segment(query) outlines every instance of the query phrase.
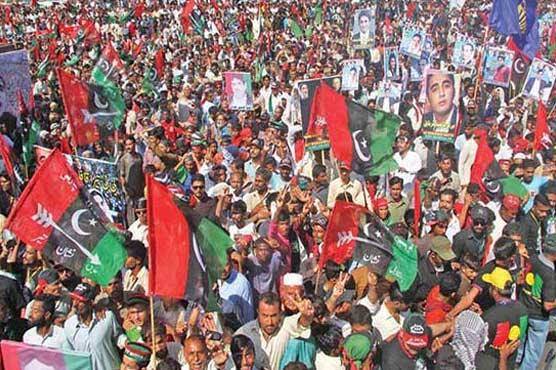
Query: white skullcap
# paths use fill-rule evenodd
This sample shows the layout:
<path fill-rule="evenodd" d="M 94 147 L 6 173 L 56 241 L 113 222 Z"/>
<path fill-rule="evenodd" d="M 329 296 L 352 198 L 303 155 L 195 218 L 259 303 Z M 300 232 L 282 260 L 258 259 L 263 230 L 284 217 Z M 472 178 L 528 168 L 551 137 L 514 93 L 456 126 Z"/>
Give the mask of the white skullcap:
<path fill-rule="evenodd" d="M 303 279 L 301 274 L 295 273 L 288 273 L 283 276 L 283 285 L 286 286 L 303 286 Z"/>

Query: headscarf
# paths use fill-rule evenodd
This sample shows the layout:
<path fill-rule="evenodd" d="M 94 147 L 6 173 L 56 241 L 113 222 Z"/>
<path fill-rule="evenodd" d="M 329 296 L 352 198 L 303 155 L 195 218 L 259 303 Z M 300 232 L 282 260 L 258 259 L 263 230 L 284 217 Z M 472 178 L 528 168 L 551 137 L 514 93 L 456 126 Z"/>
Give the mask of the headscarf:
<path fill-rule="evenodd" d="M 476 370 L 475 357 L 478 352 L 483 350 L 488 340 L 488 326 L 478 314 L 469 310 L 467 310 L 460 313 L 455 320 L 455 330 L 451 345 L 456 355 L 464 365 L 465 370 Z"/>

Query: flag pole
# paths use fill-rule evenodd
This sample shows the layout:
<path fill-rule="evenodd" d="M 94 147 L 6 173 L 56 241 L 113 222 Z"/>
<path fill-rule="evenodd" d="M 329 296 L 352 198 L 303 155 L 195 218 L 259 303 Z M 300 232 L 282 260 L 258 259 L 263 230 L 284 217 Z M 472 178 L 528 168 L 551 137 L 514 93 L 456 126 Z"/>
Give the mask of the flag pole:
<path fill-rule="evenodd" d="M 483 51 L 487 42 L 490 28 L 490 24 L 487 24 L 487 25 L 484 36 L 482 45 L 483 47 L 479 52 L 479 67 L 477 71 L 477 77 L 474 90 L 474 100 L 477 101 L 477 91 L 479 86 L 479 82 L 481 78 L 483 63 Z"/>
<path fill-rule="evenodd" d="M 154 308 L 153 297 L 151 294 L 149 297 L 150 306 L 150 310 L 151 332 L 151 336 L 152 356 L 154 368 L 158 367 L 157 366 L 156 350 L 155 345 L 156 341 L 155 334 L 154 311 Z"/>

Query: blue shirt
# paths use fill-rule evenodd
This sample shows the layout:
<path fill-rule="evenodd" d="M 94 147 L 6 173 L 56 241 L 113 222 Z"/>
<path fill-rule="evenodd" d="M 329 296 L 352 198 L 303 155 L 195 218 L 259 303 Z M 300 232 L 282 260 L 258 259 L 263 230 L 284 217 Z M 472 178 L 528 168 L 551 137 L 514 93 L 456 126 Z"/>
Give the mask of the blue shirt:
<path fill-rule="evenodd" d="M 254 313 L 252 292 L 249 282 L 245 276 L 233 269 L 227 280 L 223 281 L 219 291 L 220 297 L 224 300 L 223 309 L 223 313 L 235 313 L 242 325 L 254 319 Z"/>
<path fill-rule="evenodd" d="M 522 182 L 529 194 L 529 198 L 527 202 L 523 208 L 525 214 L 529 212 L 533 206 L 534 201 L 534 197 L 538 194 L 540 189 L 548 180 L 548 178 L 539 176 L 534 176 L 531 182 L 529 183 Z"/>
<path fill-rule="evenodd" d="M 114 314 L 110 311 L 105 311 L 105 319 L 98 319 L 94 313 L 93 318 L 88 327 L 80 322 L 77 315 L 74 315 L 65 322 L 64 329 L 68 344 L 66 348 L 71 350 L 90 353 L 91 355 L 93 370 L 118 370 L 120 367 L 120 356 L 118 352 L 117 345 L 118 340 L 122 334 L 122 329 L 116 320 Z"/>

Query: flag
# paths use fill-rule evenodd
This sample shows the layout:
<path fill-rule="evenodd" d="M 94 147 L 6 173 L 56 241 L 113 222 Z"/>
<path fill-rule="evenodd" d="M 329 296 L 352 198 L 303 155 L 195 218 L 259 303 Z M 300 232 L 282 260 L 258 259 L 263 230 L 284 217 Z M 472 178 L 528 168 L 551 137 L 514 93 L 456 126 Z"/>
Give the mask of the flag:
<path fill-rule="evenodd" d="M 290 25 L 290 29 L 292 33 L 295 38 L 299 39 L 303 37 L 304 33 L 301 28 L 299 24 L 292 18 L 290 18 L 289 21 Z"/>
<path fill-rule="evenodd" d="M 489 146 L 487 141 L 488 133 L 485 129 L 477 129 L 475 135 L 479 136 L 478 148 L 476 152 L 475 160 L 471 168 L 471 173 L 470 182 L 479 184 L 484 192 L 485 191 L 483 180 L 484 175 L 488 169 L 494 161 L 494 154 Z"/>
<path fill-rule="evenodd" d="M 147 212 L 149 240 L 149 294 L 186 299 L 202 303 L 206 301 L 208 293 L 208 278 L 207 269 L 193 231 L 186 217 L 178 205 L 178 200 L 166 186 L 156 180 L 151 176 L 147 176 Z"/>
<path fill-rule="evenodd" d="M 43 346 L 34 346 L 22 343 L 3 340 L 1 343 L 1 349 L 4 368 L 7 370 L 20 370 L 41 369 L 48 370 L 52 369 L 61 370 L 92 370 L 91 354 L 87 353 L 48 348 Z"/>
<path fill-rule="evenodd" d="M 165 59 L 164 50 L 160 47 L 155 54 L 155 68 L 158 76 L 163 76 L 165 63 Z"/>
<path fill-rule="evenodd" d="M 552 140 L 550 134 L 550 129 L 547 122 L 547 115 L 546 108 L 542 101 L 539 100 L 538 105 L 536 126 L 535 129 L 534 144 L 533 148 L 536 151 L 553 148 Z"/>
<path fill-rule="evenodd" d="M 73 145 L 86 145 L 98 141 L 100 138 L 109 136 L 121 122 L 125 105 L 119 91 L 110 81 L 106 80 L 97 79 L 98 73 L 93 76 L 96 82 L 105 83 L 105 85 L 98 85 L 82 81 L 70 73 L 58 68 L 58 78 L 60 83 L 61 93 L 66 113 L 71 127 Z"/>
<path fill-rule="evenodd" d="M 189 34 L 191 31 L 191 21 L 190 17 L 195 5 L 195 0 L 186 0 L 186 2 L 183 7 L 180 16 L 180 21 L 184 33 Z"/>
<path fill-rule="evenodd" d="M 418 255 L 416 246 L 410 241 L 402 238 L 394 234 L 391 248 L 392 254 L 392 259 L 389 264 L 386 276 L 390 276 L 396 280 L 402 292 L 404 292 L 410 289 L 418 273 Z"/>
<path fill-rule="evenodd" d="M 122 267 L 127 255 L 119 237 L 114 231 L 107 229 L 97 216 L 101 212 L 96 205 L 83 196 L 85 193 L 83 184 L 62 153 L 58 150 L 54 150 L 37 170 L 10 213 L 6 227 L 26 244 L 42 252 L 48 258 L 71 269 L 80 275 L 91 279 L 105 286 Z"/>
<path fill-rule="evenodd" d="M 14 168 L 13 163 L 11 157 L 11 148 L 3 134 L 0 134 L 0 154 L 2 158 L 4 165 L 5 168 L 9 175 L 9 176 L 13 178 L 14 174 Z"/>
<path fill-rule="evenodd" d="M 507 47 L 515 53 L 512 67 L 511 80 L 512 89 L 514 92 L 514 96 L 521 92 L 529 67 L 531 63 L 531 59 L 521 51 L 512 38 L 510 38 L 507 43 Z"/>
<path fill-rule="evenodd" d="M 328 127 L 328 134 L 335 157 L 340 161 L 351 164 L 352 170 L 362 175 L 382 175 L 397 169 L 397 164 L 393 158 L 393 152 L 392 148 L 401 120 L 396 115 L 377 110 L 370 110 L 352 101 L 346 102 L 343 96 L 335 91 L 329 86 L 323 83 L 317 88 L 312 108 L 308 135 L 311 128 L 311 122 L 321 122 Z"/>
<path fill-rule="evenodd" d="M 145 10 L 145 4 L 142 2 L 141 1 L 134 9 L 134 17 L 139 18 L 141 17 Z"/>
<path fill-rule="evenodd" d="M 531 59 L 535 57 L 540 45 L 539 26 L 537 15 L 537 0 L 494 0 L 489 21 L 490 26 L 499 33 L 504 35 L 511 36 L 518 48 Z"/>
<path fill-rule="evenodd" d="M 78 22 L 81 28 L 78 37 L 80 41 L 84 40 L 86 45 L 100 44 L 102 40 L 101 34 L 96 27 L 95 22 L 85 18 L 83 18 Z"/>
<path fill-rule="evenodd" d="M 28 132 L 27 139 L 24 143 L 22 148 L 23 152 L 23 159 L 24 163 L 28 166 L 30 165 L 34 156 L 33 150 L 33 146 L 36 144 L 39 133 L 41 128 L 37 121 L 33 120 L 30 128 Z"/>
<path fill-rule="evenodd" d="M 360 218 L 359 228 L 357 237 L 352 238 L 356 241 L 352 259 L 359 266 L 370 266 L 374 272 L 382 276 L 386 274 L 388 266 L 392 259 L 391 246 L 394 242 L 394 237 L 392 233 L 380 220 L 375 214 L 368 213 L 364 217 Z"/>
<path fill-rule="evenodd" d="M 107 79 L 115 83 L 117 82 L 118 74 L 124 70 L 125 66 L 121 59 L 119 55 L 110 42 L 108 42 L 104 47 L 100 57 L 95 66 L 92 73 L 94 80 L 102 80 Z"/>
<path fill-rule="evenodd" d="M 323 244 L 322 253 L 319 260 L 319 264 L 322 268 L 329 259 L 339 264 L 343 264 L 352 257 L 355 244 L 354 236 L 357 237 L 359 232 L 359 218 L 368 211 L 365 208 L 355 204 L 342 201 L 336 201 L 329 220 Z"/>

